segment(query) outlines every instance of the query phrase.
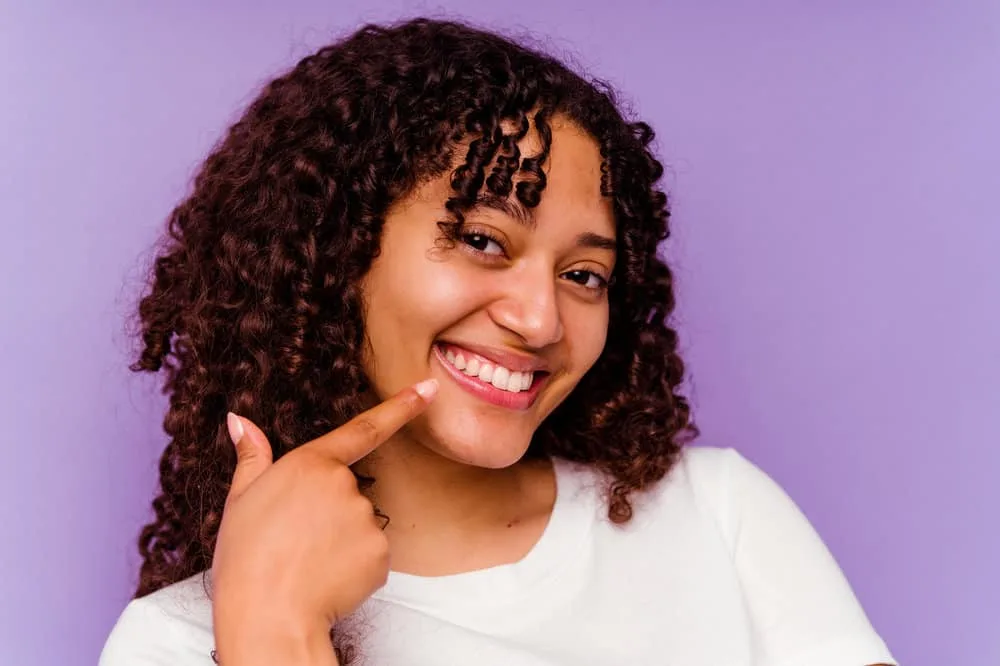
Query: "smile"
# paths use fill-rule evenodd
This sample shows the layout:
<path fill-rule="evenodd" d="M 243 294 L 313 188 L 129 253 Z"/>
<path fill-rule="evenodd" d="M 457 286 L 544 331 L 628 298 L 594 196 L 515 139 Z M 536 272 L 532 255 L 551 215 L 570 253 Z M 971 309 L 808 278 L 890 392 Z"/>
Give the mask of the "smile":
<path fill-rule="evenodd" d="M 457 384 L 468 392 L 492 404 L 516 410 L 528 409 L 534 402 L 549 373 L 542 370 L 533 370 L 526 368 L 522 370 L 508 368 L 467 349 L 452 344 L 436 343 L 434 347 L 434 354 L 449 375 Z M 511 363 L 511 365 L 525 365 L 522 363 Z"/>

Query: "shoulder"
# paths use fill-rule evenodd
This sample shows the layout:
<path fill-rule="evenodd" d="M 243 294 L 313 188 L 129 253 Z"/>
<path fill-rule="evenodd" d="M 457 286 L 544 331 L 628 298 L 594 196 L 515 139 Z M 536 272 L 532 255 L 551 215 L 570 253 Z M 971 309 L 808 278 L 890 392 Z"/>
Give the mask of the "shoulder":
<path fill-rule="evenodd" d="M 734 449 L 701 445 L 684 447 L 676 462 L 663 477 L 630 497 L 636 526 L 663 520 L 662 513 L 683 514 L 715 523 L 717 528 L 724 532 L 733 519 L 731 508 L 736 488 L 749 476 L 762 473 Z M 608 499 L 607 495 L 613 480 L 591 464 L 558 460 L 557 471 L 561 486 L 566 485 L 570 495 L 581 502 L 582 496 L 599 502 L 604 507 Z"/>
<path fill-rule="evenodd" d="M 742 538 L 750 527 L 756 526 L 761 533 L 766 525 L 768 534 L 777 537 L 785 530 L 802 532 L 813 530 L 804 515 L 791 497 L 773 478 L 734 448 L 703 446 L 693 446 L 685 449 L 678 463 L 667 475 L 652 493 L 687 492 L 702 514 L 709 515 L 725 540 L 733 548 L 748 541 Z"/>
<path fill-rule="evenodd" d="M 664 485 L 682 485 L 688 487 L 699 503 L 710 509 L 722 523 L 728 523 L 732 517 L 729 512 L 735 490 L 747 474 L 762 473 L 735 449 L 709 446 L 694 446 L 685 448 L 677 465 L 668 474 L 664 481 Z"/>
<path fill-rule="evenodd" d="M 630 497 L 633 508 L 632 532 L 651 525 L 695 525 L 711 526 L 731 546 L 735 540 L 745 515 L 762 509 L 762 498 L 783 494 L 775 482 L 734 448 L 700 445 L 685 447 L 674 464 L 663 477 Z M 591 496 L 600 496 L 605 506 L 611 480 L 591 466 L 580 463 L 562 463 L 564 475 L 573 477 L 573 485 Z"/>
<path fill-rule="evenodd" d="M 99 666 L 193 666 L 212 665 L 213 636 L 211 614 L 211 603 L 206 590 L 206 575 L 201 573 L 128 603 L 109 635 L 100 658 Z"/>
<path fill-rule="evenodd" d="M 801 664 L 867 664 L 896 663 L 868 619 L 841 568 L 814 526 L 788 493 L 764 471 L 733 449 L 691 448 L 678 470 L 686 475 L 696 495 L 712 506 L 712 512 L 729 550 L 755 635 L 754 642 L 762 663 Z"/>
<path fill-rule="evenodd" d="M 685 447 L 681 454 L 678 464 L 673 471 L 682 473 L 698 486 L 698 490 L 705 492 L 717 492 L 725 488 L 732 478 L 732 474 L 742 472 L 747 465 L 751 465 L 736 449 L 710 446 L 699 445 Z"/>
<path fill-rule="evenodd" d="M 648 487 L 643 494 L 657 495 L 684 490 L 693 492 L 708 500 L 722 499 L 735 476 L 746 473 L 747 468 L 757 469 L 734 449 L 700 445 L 684 447 L 674 466 L 669 469 L 662 479 Z M 588 491 L 603 490 L 612 481 L 591 464 L 556 458 L 557 477 L 576 491 Z"/>
<path fill-rule="evenodd" d="M 636 497 L 640 505 L 652 502 L 661 505 L 666 502 L 672 504 L 682 501 L 696 506 L 703 512 L 708 513 L 721 522 L 729 520 L 728 509 L 731 502 L 733 486 L 751 465 L 736 449 L 700 445 L 684 447 L 676 463 L 660 480 Z"/>

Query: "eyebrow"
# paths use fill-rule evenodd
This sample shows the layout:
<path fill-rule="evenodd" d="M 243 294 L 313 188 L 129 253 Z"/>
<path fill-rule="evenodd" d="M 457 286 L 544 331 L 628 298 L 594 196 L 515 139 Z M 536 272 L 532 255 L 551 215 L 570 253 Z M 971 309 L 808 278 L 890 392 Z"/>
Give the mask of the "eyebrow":
<path fill-rule="evenodd" d="M 536 221 L 532 212 L 518 201 L 513 201 L 507 198 L 501 197 L 490 192 L 479 193 L 474 206 L 496 210 L 514 219 L 531 230 L 536 226 Z"/>
<path fill-rule="evenodd" d="M 615 239 L 590 232 L 585 232 L 578 235 L 576 239 L 576 245 L 581 247 L 608 250 L 613 251 L 617 251 L 617 243 Z"/>
<path fill-rule="evenodd" d="M 534 229 L 537 223 L 532 211 L 528 209 L 519 202 L 490 193 L 480 193 L 475 202 L 474 207 L 488 208 L 503 213 L 530 229 Z M 576 245 L 580 247 L 616 251 L 617 243 L 616 239 L 591 232 L 582 232 L 576 238 Z"/>

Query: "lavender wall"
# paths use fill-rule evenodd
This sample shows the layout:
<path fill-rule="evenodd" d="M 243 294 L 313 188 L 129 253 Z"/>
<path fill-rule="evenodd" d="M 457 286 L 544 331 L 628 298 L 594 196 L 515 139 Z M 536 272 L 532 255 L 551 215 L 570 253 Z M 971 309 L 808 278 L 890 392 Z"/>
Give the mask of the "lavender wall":
<path fill-rule="evenodd" d="M 671 250 L 680 278 L 681 316 L 703 442 L 738 447 L 780 481 L 811 517 L 850 577 L 876 626 L 905 664 L 1000 664 L 1000 484 L 1000 277 L 992 262 L 1000 252 L 1000 11 L 996 2 L 671 2 L 544 3 L 516 0 L 473 11 L 457 0 L 439 5 L 384 1 L 376 13 L 363 2 L 174 2 L 144 9 L 122 2 L 0 4 L 0 289 L 4 324 L 0 332 L 0 413 L 4 459 L 0 478 L 0 664 L 92 664 L 134 581 L 133 544 L 153 489 L 163 403 L 153 384 L 126 372 L 130 344 L 122 329 L 150 243 L 205 152 L 259 83 L 327 39 L 366 20 L 454 11 L 494 26 L 552 36 L 544 44 L 619 84 L 660 133 L 660 149 L 670 167 L 678 243 Z"/>

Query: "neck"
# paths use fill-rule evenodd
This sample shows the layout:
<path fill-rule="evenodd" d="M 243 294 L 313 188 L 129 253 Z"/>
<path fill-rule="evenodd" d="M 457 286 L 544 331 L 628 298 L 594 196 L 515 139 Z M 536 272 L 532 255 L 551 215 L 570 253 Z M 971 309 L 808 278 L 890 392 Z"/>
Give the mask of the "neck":
<path fill-rule="evenodd" d="M 423 529 L 439 530 L 451 526 L 465 528 L 489 523 L 518 503 L 516 499 L 525 493 L 525 470 L 531 463 L 521 462 L 503 469 L 488 469 L 465 464 L 448 459 L 405 436 L 399 434 L 379 447 L 377 451 L 355 466 L 358 472 L 376 479 L 371 497 L 380 511 L 390 516 L 391 523 L 415 525 Z"/>
<path fill-rule="evenodd" d="M 441 561 L 444 552 L 478 558 L 488 543 L 504 532 L 509 540 L 512 527 L 528 526 L 540 521 L 543 527 L 555 499 L 555 486 L 551 465 L 546 461 L 521 461 L 507 468 L 489 469 L 465 464 L 445 458 L 401 432 L 380 446 L 378 450 L 355 466 L 356 472 L 376 479 L 370 497 L 380 512 L 390 518 L 386 531 L 392 553 L 394 570 L 441 573 L 445 570 L 464 568 L 469 563 Z"/>

